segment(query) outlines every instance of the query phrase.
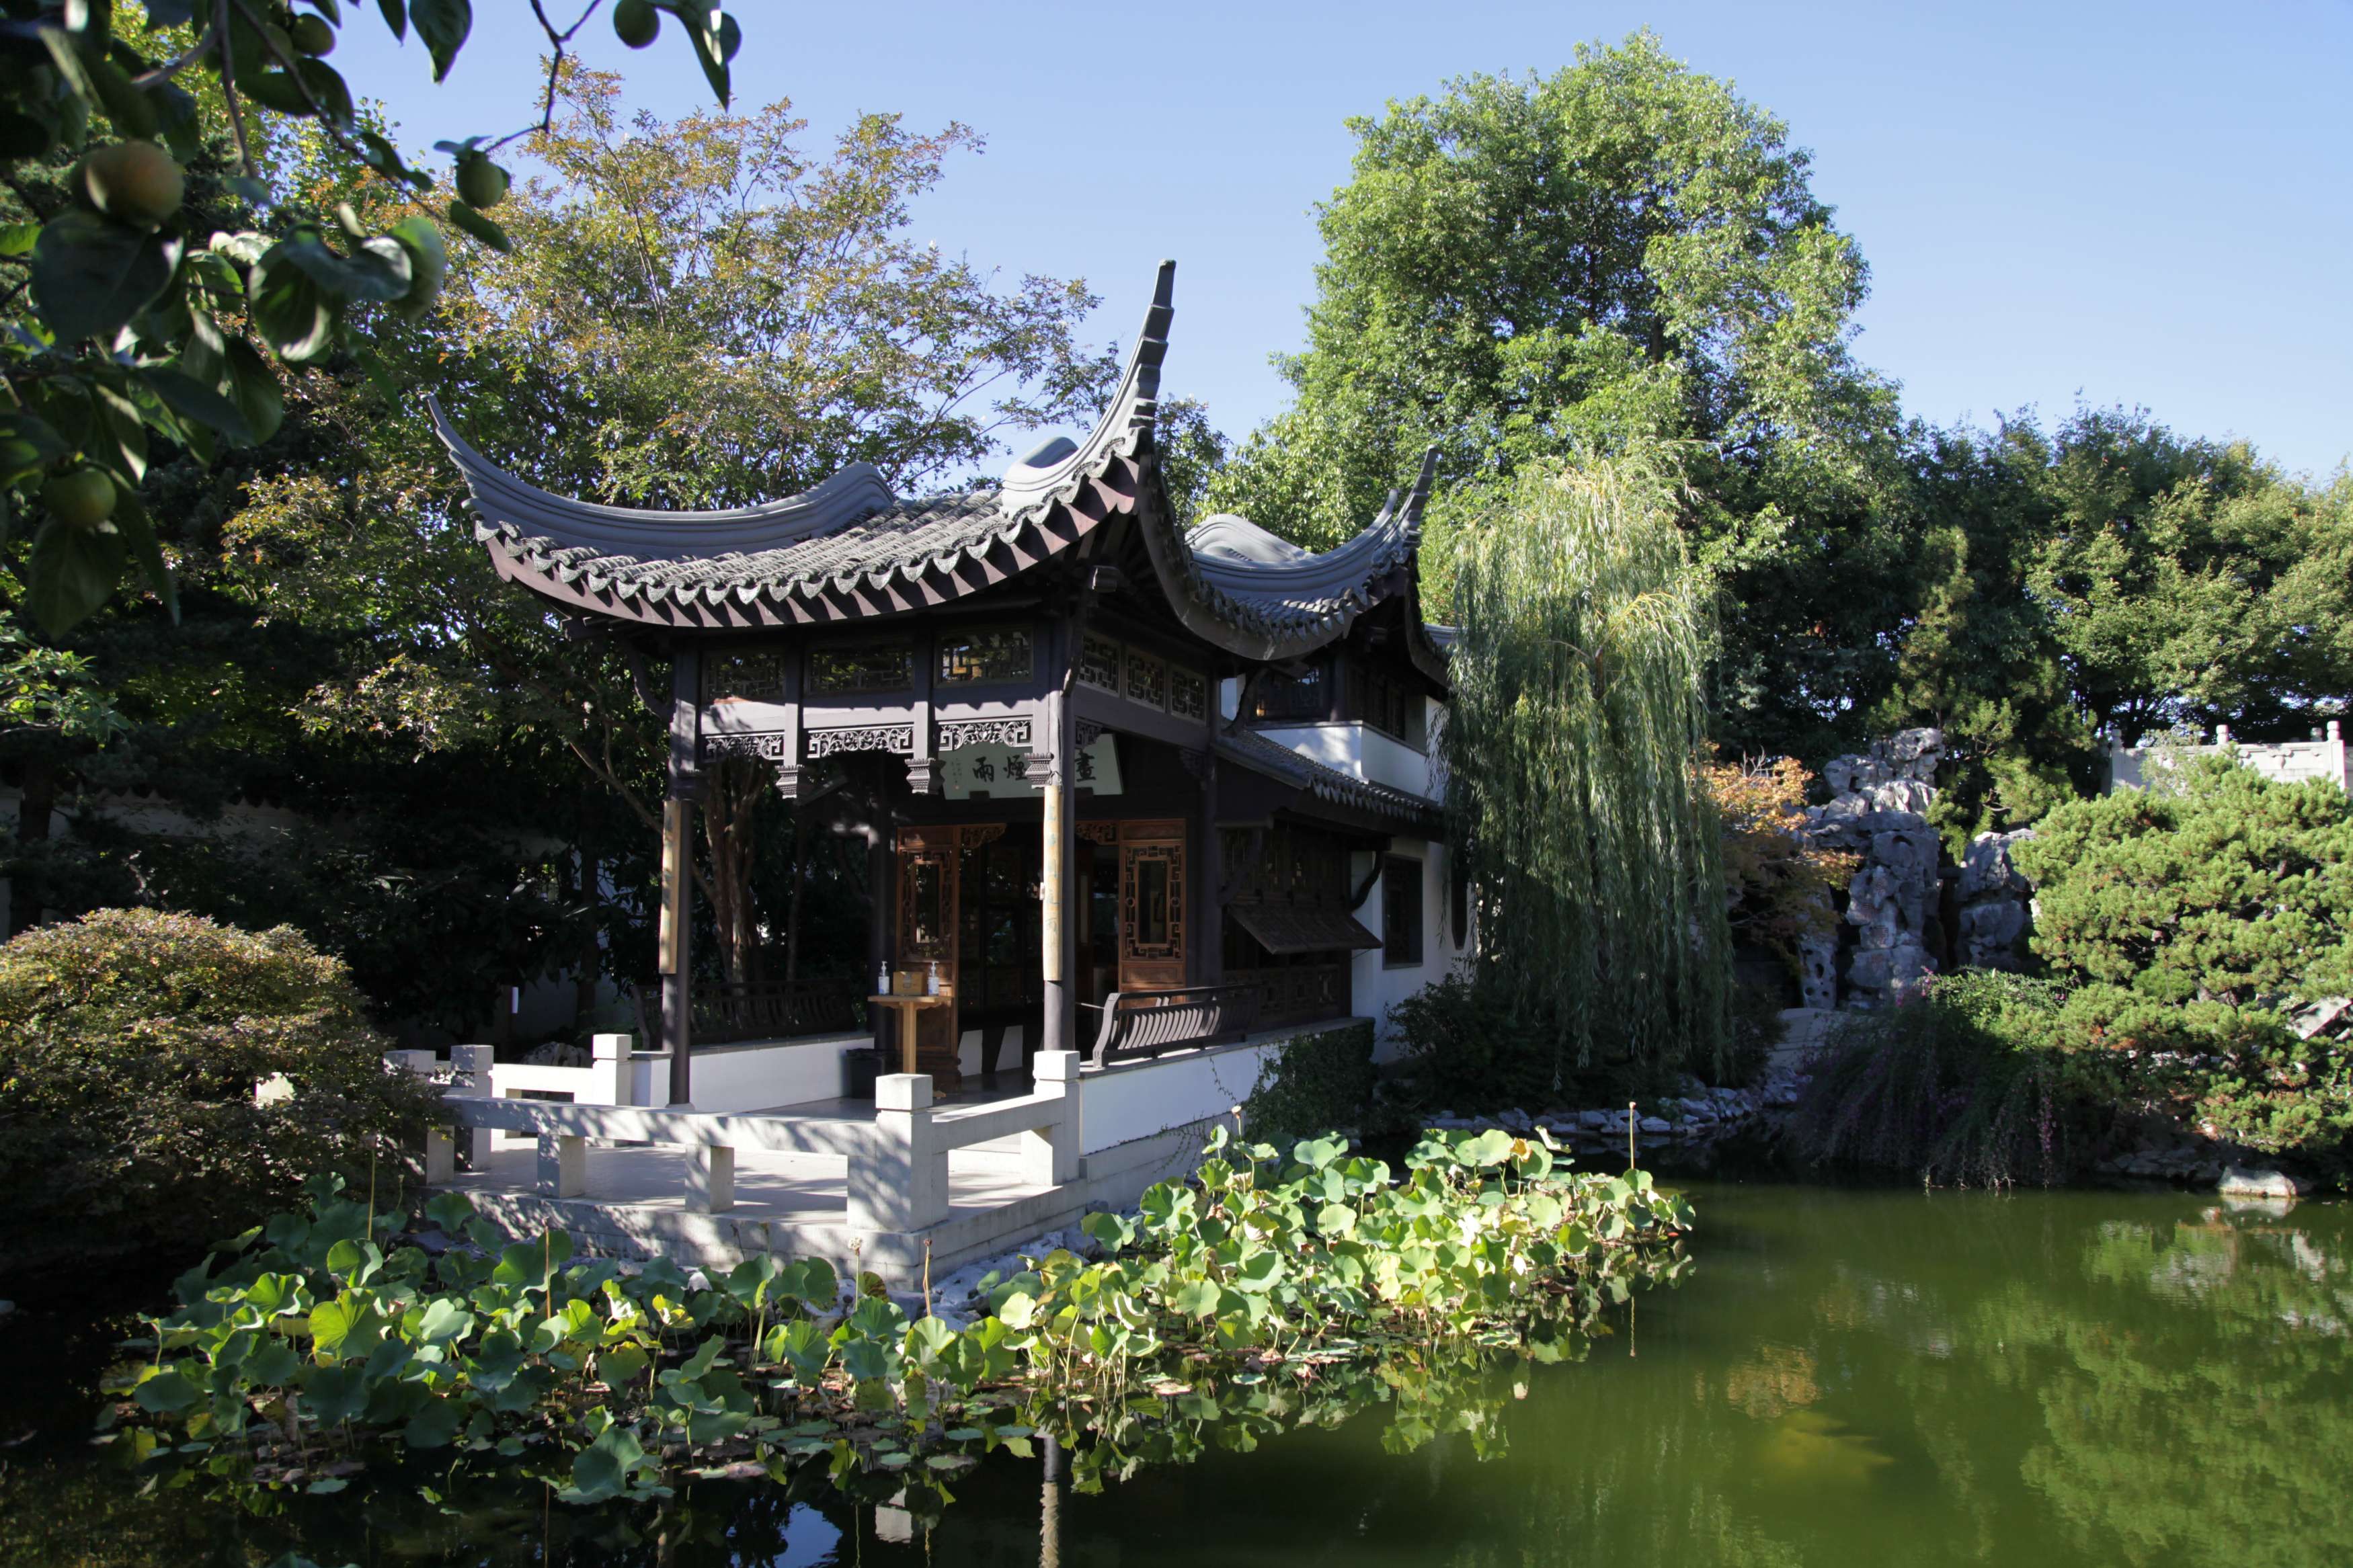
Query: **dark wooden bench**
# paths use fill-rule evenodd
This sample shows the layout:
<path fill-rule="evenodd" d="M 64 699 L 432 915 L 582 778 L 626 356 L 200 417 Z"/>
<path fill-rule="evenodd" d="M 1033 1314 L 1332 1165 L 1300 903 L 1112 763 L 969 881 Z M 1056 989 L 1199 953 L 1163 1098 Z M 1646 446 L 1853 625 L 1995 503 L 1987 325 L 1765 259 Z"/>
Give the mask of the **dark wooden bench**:
<path fill-rule="evenodd" d="M 1099 1068 L 1120 1060 L 1155 1057 L 1166 1050 L 1192 1047 L 1239 1039 L 1257 1026 L 1263 989 L 1254 984 L 1223 984 L 1111 994 L 1098 1010 L 1102 1020 L 1089 1058 Z"/>

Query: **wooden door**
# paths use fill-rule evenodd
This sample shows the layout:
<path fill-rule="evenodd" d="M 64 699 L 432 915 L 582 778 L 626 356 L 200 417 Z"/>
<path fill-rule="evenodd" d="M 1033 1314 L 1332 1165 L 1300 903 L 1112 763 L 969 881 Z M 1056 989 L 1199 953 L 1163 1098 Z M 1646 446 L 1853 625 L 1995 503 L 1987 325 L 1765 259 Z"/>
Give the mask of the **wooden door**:
<path fill-rule="evenodd" d="M 916 1011 L 915 1070 L 932 1076 L 935 1091 L 950 1091 L 961 1084 L 959 1048 L 962 1031 L 956 1002 L 958 946 L 956 939 L 960 850 L 958 828 L 903 828 L 898 836 L 898 926 L 895 972 L 924 975 L 936 964 L 946 1005 Z"/>
<path fill-rule="evenodd" d="M 1119 824 L 1120 910 L 1119 989 L 1124 993 L 1182 987 L 1187 982 L 1187 924 L 1185 824 L 1182 819 L 1126 821 Z"/>

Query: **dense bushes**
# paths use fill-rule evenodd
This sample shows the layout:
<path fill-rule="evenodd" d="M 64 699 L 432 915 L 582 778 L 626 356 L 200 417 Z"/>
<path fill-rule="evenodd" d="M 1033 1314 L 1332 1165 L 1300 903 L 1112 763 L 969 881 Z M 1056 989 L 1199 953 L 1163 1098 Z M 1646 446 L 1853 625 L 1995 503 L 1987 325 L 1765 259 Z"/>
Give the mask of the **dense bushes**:
<path fill-rule="evenodd" d="M 2064 1055 L 2044 1049 L 2059 1008 L 2059 993 L 2048 983 L 2004 973 L 1968 973 L 1937 978 L 1920 999 L 1894 1009 L 1852 1015 L 1831 1041 L 1792 1121 L 1791 1136 L 1809 1156 L 1822 1163 L 1905 1171 L 1928 1181 L 1974 1186 L 2062 1180 L 2083 1140 L 2086 1100 L 2067 1078 Z"/>
<path fill-rule="evenodd" d="M 2190 764 L 2159 788 L 2073 803 L 2052 813 L 2013 854 L 2038 888 L 2035 948 L 2047 981 L 1977 974 L 1939 979 L 1922 1004 L 1851 1021 L 1818 1076 L 1794 1128 L 1799 1148 L 1816 1159 L 1913 1170 L 1936 1180 L 2053 1180 L 2087 1154 L 2167 1123 L 2224 1143 L 2336 1164 L 2353 1129 L 2353 1058 L 2345 1040 L 2353 1015 L 2341 1000 L 2353 993 L 2353 802 L 2333 784 L 2278 784 L 2219 758 Z"/>
<path fill-rule="evenodd" d="M 118 910 L 28 931 L 0 951 L 0 1261 L 17 1267 L 48 1255 L 117 1251 L 149 1244 L 185 1250 L 237 1232 L 294 1201 L 310 1174 L 342 1171 L 364 1192 L 373 1169 L 388 1204 L 395 1185 L 396 1149 L 419 1138 L 429 1091 L 421 1080 L 386 1071 L 380 1056 L 387 1043 L 364 1024 L 362 1001 L 343 967 L 288 928 L 256 934 L 153 910 Z"/>

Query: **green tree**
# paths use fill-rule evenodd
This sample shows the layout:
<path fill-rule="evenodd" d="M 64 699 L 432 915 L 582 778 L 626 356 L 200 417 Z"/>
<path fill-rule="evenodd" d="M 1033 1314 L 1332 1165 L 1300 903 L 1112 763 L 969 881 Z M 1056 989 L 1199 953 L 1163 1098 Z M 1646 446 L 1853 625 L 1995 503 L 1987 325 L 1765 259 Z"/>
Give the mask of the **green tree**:
<path fill-rule="evenodd" d="M 458 754 L 522 745 L 570 760 L 651 833 L 660 791 L 660 722 L 642 706 L 628 650 L 613 641 L 567 641 L 554 613 L 496 578 L 457 505 L 462 491 L 427 426 L 418 393 L 435 389 L 471 441 L 545 488 L 631 504 L 725 506 L 794 492 L 854 461 L 872 462 L 902 492 L 966 483 L 1000 433 L 1088 417 L 1107 390 L 1114 360 L 1082 349 L 1074 333 L 1094 300 L 1082 284 L 1027 276 L 1008 289 L 970 264 L 908 237 L 908 207 L 976 137 L 961 125 L 917 135 L 892 115 L 863 116 L 822 157 L 801 151 L 789 105 L 669 122 L 624 115 L 615 78 L 567 75 L 552 130 L 533 148 L 554 174 L 509 197 L 513 254 L 467 258 L 454 269 L 433 331 L 385 321 L 369 340 L 406 396 L 360 378 L 305 389 L 337 451 L 321 465 L 258 480 L 222 532 L 224 573 L 268 612 L 345 640 L 351 657 L 306 697 L 301 710 L 322 732 L 396 737 L 422 752 Z M 753 870 L 785 811 L 768 775 L 751 763 L 730 763 L 712 780 L 697 878 L 714 911 L 727 973 L 746 974 L 764 920 Z"/>
<path fill-rule="evenodd" d="M 1423 560 L 1432 603 L 1442 603 L 1457 528 L 1485 503 L 1466 490 L 1584 455 L 1670 443 L 1686 484 L 1679 507 L 1696 559 L 1725 578 L 1741 614 L 1726 618 L 1720 739 L 1852 721 L 1855 692 L 1870 695 L 1878 663 L 1784 651 L 1854 614 L 1876 619 L 1827 639 L 1838 650 L 1865 647 L 1894 621 L 1889 580 L 1903 552 L 1873 538 L 1880 492 L 1898 478 L 1894 389 L 1856 364 L 1850 344 L 1868 277 L 1861 254 L 1810 186 L 1810 160 L 1778 119 L 1667 56 L 1655 37 L 1640 32 L 1615 47 L 1580 47 L 1576 64 L 1544 78 L 1469 77 L 1350 124 L 1358 142 L 1351 180 L 1317 210 L 1325 247 L 1304 351 L 1278 360 L 1296 404 L 1248 439 L 1210 488 L 1208 507 L 1242 511 L 1309 546 L 1326 546 L 1362 526 L 1429 444 L 1458 500 L 1435 509 Z"/>
<path fill-rule="evenodd" d="M 20 1260 L 55 1251 L 99 1252 L 144 1245 L 186 1253 L 259 1221 L 292 1201 L 309 1176 L 339 1171 L 364 1189 L 375 1167 L 387 1208 L 401 1173 L 400 1150 L 420 1138 L 434 1093 L 421 1079 L 384 1070 L 385 1039 L 367 1027 L 361 998 L 342 966 L 288 929 L 253 934 L 155 910 L 109 910 L 30 933 L 0 949 L 0 1184 L 11 1196 L 0 1226 L 0 1252 Z M 269 1079 L 280 1092 L 256 1092 Z"/>
<path fill-rule="evenodd" d="M 2296 738 L 2353 698 L 2353 479 L 2319 489 L 2284 476 L 2244 447 L 2184 438 L 2135 411 L 2084 408 L 2051 433 L 2029 416 L 2003 421 L 1995 430 L 1916 433 L 1905 533 L 1916 539 L 1914 605 L 1901 625 L 1893 681 L 1871 711 L 1874 729 L 1933 722 L 1947 731 L 1950 769 L 1936 813 L 1949 837 L 2032 822 L 2061 803 L 2103 787 L 2103 742 L 2134 743 L 2154 731 L 2229 723 L 2244 738 Z"/>
<path fill-rule="evenodd" d="M 1703 675 L 1709 635 L 1704 591 L 1674 526 L 1663 486 L 1635 465 L 1606 462 L 1555 475 L 1523 469 L 1510 507 L 1465 537 L 1455 584 L 1461 635 L 1451 666 L 1456 693 L 1443 733 L 1450 822 L 1476 900 L 1479 982 L 1515 1018 L 1515 1054 L 1556 1092 L 1567 1073 L 1596 1062 L 1722 1067 L 1729 1043 L 1730 956 L 1722 855 L 1715 811 L 1703 783 Z"/>

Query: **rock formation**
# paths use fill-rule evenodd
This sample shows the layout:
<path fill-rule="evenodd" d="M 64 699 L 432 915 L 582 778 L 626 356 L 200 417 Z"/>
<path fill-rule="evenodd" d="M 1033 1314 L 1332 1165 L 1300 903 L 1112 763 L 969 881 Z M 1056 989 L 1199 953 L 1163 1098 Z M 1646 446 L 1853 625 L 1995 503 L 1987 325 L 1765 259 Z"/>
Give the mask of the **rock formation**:
<path fill-rule="evenodd" d="M 1809 812 L 1808 837 L 1819 847 L 1860 854 L 1863 860 L 1849 885 L 1845 922 L 1855 930 L 1852 944 L 1816 942 L 1801 954 L 1807 1005 L 1876 1006 L 1902 1000 L 1936 969 L 1933 952 L 1943 944 L 1939 919 L 1939 837 L 1924 815 L 1935 797 L 1933 779 L 1944 752 L 1941 731 L 1918 728 L 1873 743 L 1867 753 L 1835 757 L 1822 770 L 1833 798 Z"/>
<path fill-rule="evenodd" d="M 2031 885 L 2016 868 L 2010 857 L 2013 845 L 2034 837 L 2031 828 L 2004 833 L 1980 833 L 1972 839 L 1960 866 L 1957 889 L 1959 905 L 1955 956 L 1964 968 L 2014 970 L 2023 967 L 2031 922 Z"/>

